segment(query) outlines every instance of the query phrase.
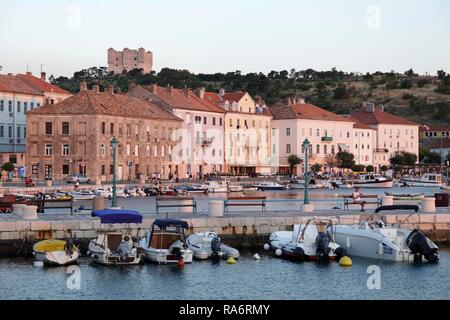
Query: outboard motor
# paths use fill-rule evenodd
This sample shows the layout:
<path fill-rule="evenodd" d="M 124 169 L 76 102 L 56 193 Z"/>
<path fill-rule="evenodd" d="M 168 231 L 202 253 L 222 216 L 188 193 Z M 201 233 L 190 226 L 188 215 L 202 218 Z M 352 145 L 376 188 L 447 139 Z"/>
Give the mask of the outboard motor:
<path fill-rule="evenodd" d="M 334 252 L 336 256 L 336 261 L 339 262 L 342 257 L 347 256 L 347 254 L 346 250 L 342 247 L 337 247 L 339 248 L 336 248 Z"/>
<path fill-rule="evenodd" d="M 220 237 L 215 236 L 211 241 L 211 246 L 212 252 L 214 256 L 220 256 L 221 250 L 221 241 Z"/>
<path fill-rule="evenodd" d="M 316 243 L 316 255 L 318 260 L 321 261 L 329 261 L 329 254 L 331 249 L 329 248 L 329 244 L 330 240 L 329 237 L 326 232 L 319 232 L 317 236 L 315 241 Z"/>
<path fill-rule="evenodd" d="M 423 256 L 430 262 L 437 263 L 439 260 L 438 248 L 422 233 L 418 229 L 414 229 L 409 235 L 406 240 L 406 243 L 411 251 L 414 255 L 414 262 L 421 262 Z"/>

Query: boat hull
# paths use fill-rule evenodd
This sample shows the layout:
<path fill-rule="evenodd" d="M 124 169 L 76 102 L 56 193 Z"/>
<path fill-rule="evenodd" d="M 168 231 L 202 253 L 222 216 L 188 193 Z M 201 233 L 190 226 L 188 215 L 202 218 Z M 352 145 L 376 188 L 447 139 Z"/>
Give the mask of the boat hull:
<path fill-rule="evenodd" d="M 69 265 L 77 263 L 77 259 L 79 258 L 79 251 L 74 251 L 71 255 L 67 255 L 65 251 L 51 251 L 47 252 L 35 252 L 33 253 L 35 257 L 36 261 L 40 261 L 47 265 L 56 266 L 62 266 Z"/>
<path fill-rule="evenodd" d="M 146 261 L 148 261 L 160 264 L 176 264 L 179 260 L 179 256 L 171 255 L 168 249 L 143 248 L 144 257 Z M 193 252 L 190 250 L 183 249 L 185 250 L 181 250 L 181 255 L 183 259 L 184 263 L 192 263 L 193 257 Z"/>
<path fill-rule="evenodd" d="M 370 188 L 392 188 L 393 186 L 393 180 L 389 180 L 389 181 L 368 182 L 353 182 L 353 187 Z"/>

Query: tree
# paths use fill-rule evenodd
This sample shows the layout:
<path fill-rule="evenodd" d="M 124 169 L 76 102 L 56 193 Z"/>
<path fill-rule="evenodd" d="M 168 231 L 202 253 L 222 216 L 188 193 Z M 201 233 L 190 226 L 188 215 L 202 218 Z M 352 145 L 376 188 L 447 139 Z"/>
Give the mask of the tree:
<path fill-rule="evenodd" d="M 383 165 L 383 167 L 382 165 L 380 169 L 384 174 L 387 170 L 388 172 L 388 167 L 386 165 Z"/>
<path fill-rule="evenodd" d="M 417 155 L 412 153 L 406 152 L 402 152 L 395 155 L 395 156 L 390 159 L 390 163 L 395 166 L 410 166 L 414 165 L 417 161 Z"/>
<path fill-rule="evenodd" d="M 355 172 L 364 172 L 365 168 L 365 166 L 364 165 L 356 164 L 352 167 L 352 170 Z"/>
<path fill-rule="evenodd" d="M 338 162 L 335 154 L 327 154 L 325 160 L 326 165 L 331 169 L 338 166 Z"/>
<path fill-rule="evenodd" d="M 11 162 L 7 162 L 2 165 L 2 170 L 8 172 L 8 181 L 9 179 L 9 173 L 15 170 L 15 165 Z"/>
<path fill-rule="evenodd" d="M 339 84 L 337 88 L 334 90 L 334 94 L 333 99 L 344 99 L 348 98 L 349 94 L 348 93 L 347 86 L 344 84 Z"/>
<path fill-rule="evenodd" d="M 322 169 L 322 165 L 315 163 L 317 164 L 312 165 L 311 168 L 311 169 L 315 174 L 321 171 Z"/>
<path fill-rule="evenodd" d="M 345 151 L 341 151 L 337 153 L 336 158 L 338 163 L 338 167 L 340 168 L 347 169 L 351 169 L 355 165 L 354 156 L 353 154 Z"/>
<path fill-rule="evenodd" d="M 374 166 L 370 165 L 369 164 L 366 168 L 366 171 L 369 173 L 371 173 L 375 171 Z"/>
<path fill-rule="evenodd" d="M 300 159 L 296 154 L 293 154 L 289 155 L 288 159 L 287 159 L 290 166 L 290 173 L 292 176 L 294 167 L 300 163 Z"/>

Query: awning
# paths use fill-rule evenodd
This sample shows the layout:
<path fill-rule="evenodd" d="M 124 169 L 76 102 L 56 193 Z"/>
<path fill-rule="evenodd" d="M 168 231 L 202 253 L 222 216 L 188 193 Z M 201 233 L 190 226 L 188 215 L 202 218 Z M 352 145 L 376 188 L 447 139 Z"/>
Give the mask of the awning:
<path fill-rule="evenodd" d="M 188 229 L 189 227 L 188 223 L 186 221 L 174 219 L 157 219 L 154 221 L 154 225 L 158 226 L 161 230 L 162 229 L 169 227 L 181 227 L 185 229 Z"/>
<path fill-rule="evenodd" d="M 339 144 L 338 143 L 338 148 L 342 151 L 349 151 L 349 145 L 345 144 L 341 144 L 343 143 Z"/>
<path fill-rule="evenodd" d="M 128 210 L 124 210 L 106 209 L 104 210 L 96 210 L 91 213 L 92 217 L 100 217 L 102 223 L 108 224 L 123 223 L 142 223 L 142 215 L 138 211 Z"/>

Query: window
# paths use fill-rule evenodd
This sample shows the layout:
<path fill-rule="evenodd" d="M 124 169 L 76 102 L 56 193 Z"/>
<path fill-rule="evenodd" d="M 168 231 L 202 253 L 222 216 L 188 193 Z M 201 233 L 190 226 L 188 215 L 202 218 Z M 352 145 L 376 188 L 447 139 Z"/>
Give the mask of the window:
<path fill-rule="evenodd" d="M 291 153 L 291 146 L 292 145 L 288 144 L 286 146 L 286 153 L 289 154 Z"/>
<path fill-rule="evenodd" d="M 69 144 L 62 144 L 62 155 L 64 156 L 68 156 L 69 154 Z"/>
<path fill-rule="evenodd" d="M 131 125 L 127 125 L 126 132 L 127 136 L 131 136 Z"/>
<path fill-rule="evenodd" d="M 11 138 L 12 138 L 12 126 L 8 126 L 8 137 Z"/>
<path fill-rule="evenodd" d="M 37 107 L 40 107 L 41 104 L 39 103 L 37 103 Z"/>
<path fill-rule="evenodd" d="M 319 137 L 320 135 L 320 129 L 316 129 L 316 136 Z"/>
<path fill-rule="evenodd" d="M 0 100 L 0 111 L 4 111 L 4 100 Z"/>
<path fill-rule="evenodd" d="M 68 135 L 69 133 L 69 122 L 62 122 L 62 134 L 64 135 Z"/>
<path fill-rule="evenodd" d="M 52 145 L 50 144 L 45 144 L 45 156 L 51 156 L 52 154 Z"/>
<path fill-rule="evenodd" d="M 12 102 L 10 99 L 8 102 L 8 111 L 11 112 L 12 112 Z"/>
<path fill-rule="evenodd" d="M 146 155 L 148 158 L 151 154 L 150 153 L 150 145 L 147 144 L 146 147 Z"/>
<path fill-rule="evenodd" d="M 331 153 L 334 154 L 335 154 L 335 147 L 333 144 L 331 147 Z"/>
<path fill-rule="evenodd" d="M 222 126 L 222 118 L 219 118 L 219 125 Z"/>
<path fill-rule="evenodd" d="M 101 132 L 102 134 L 106 134 L 106 124 L 107 123 L 103 122 L 101 124 Z"/>
<path fill-rule="evenodd" d="M 0 126 L 0 138 L 3 138 L 4 136 L 4 126 Z"/>
<path fill-rule="evenodd" d="M 19 101 L 17 101 L 17 109 L 16 107 L 17 113 L 19 113 L 21 112 L 21 102 Z"/>
<path fill-rule="evenodd" d="M 204 117 L 203 120 L 203 124 L 206 125 L 207 125 L 207 117 Z"/>
<path fill-rule="evenodd" d="M 17 138 L 21 139 L 20 138 L 20 134 L 21 130 L 20 131 L 20 126 L 17 126 L 17 132 L 16 130 L 17 134 Z"/>
<path fill-rule="evenodd" d="M 45 134 L 48 135 L 52 135 L 52 122 L 46 122 L 45 125 Z"/>
<path fill-rule="evenodd" d="M 290 128 L 286 128 L 286 136 L 290 136 Z"/>
<path fill-rule="evenodd" d="M 30 109 L 33 110 L 34 108 L 34 102 L 30 102 Z"/>
<path fill-rule="evenodd" d="M 347 131 L 347 138 L 350 138 L 350 133 L 351 132 Z"/>
<path fill-rule="evenodd" d="M 25 114 L 28 110 L 27 102 L 24 102 L 24 112 Z"/>
<path fill-rule="evenodd" d="M 130 144 L 127 144 L 126 147 L 126 154 L 128 157 L 131 153 L 131 148 Z"/>
<path fill-rule="evenodd" d="M 136 157 L 139 156 L 139 145 L 137 144 L 135 144 L 134 150 L 134 154 Z"/>
<path fill-rule="evenodd" d="M 232 126 L 233 126 L 233 122 L 231 118 L 229 120 L 229 125 Z"/>
<path fill-rule="evenodd" d="M 327 149 L 327 145 L 324 145 L 324 154 L 325 154 L 329 153 L 327 152 L 328 150 Z"/>
<path fill-rule="evenodd" d="M 110 123 L 110 134 L 113 135 L 114 133 L 114 123 Z"/>
<path fill-rule="evenodd" d="M 106 173 L 106 166 L 105 165 L 101 165 L 101 175 L 105 175 Z"/>
<path fill-rule="evenodd" d="M 319 154 L 320 152 L 320 145 L 316 145 L 316 153 Z"/>
<path fill-rule="evenodd" d="M 105 144 L 102 143 L 101 146 L 101 151 L 100 149 L 101 153 L 101 156 L 105 156 L 106 152 Z"/>
<path fill-rule="evenodd" d="M 197 124 L 201 124 L 201 117 L 199 116 L 195 116 L 195 123 Z"/>
<path fill-rule="evenodd" d="M 212 119 L 212 125 L 216 125 L 216 119 L 214 116 Z"/>
<path fill-rule="evenodd" d="M 68 175 L 69 173 L 69 165 L 65 164 L 63 165 L 62 166 L 62 174 L 64 175 Z"/>
<path fill-rule="evenodd" d="M 309 136 L 312 136 L 312 128 L 309 128 Z"/>

